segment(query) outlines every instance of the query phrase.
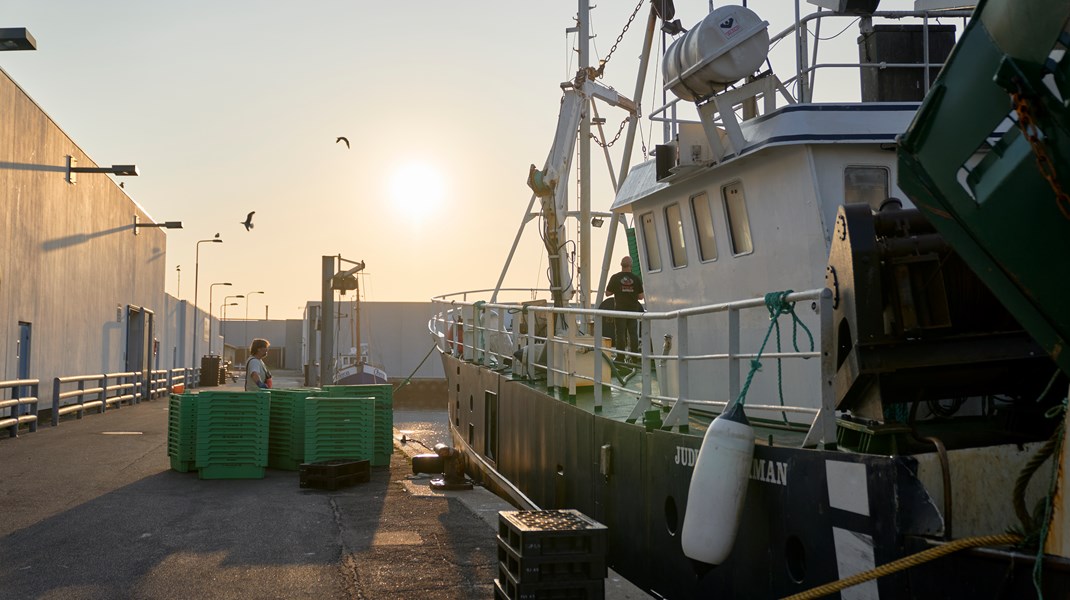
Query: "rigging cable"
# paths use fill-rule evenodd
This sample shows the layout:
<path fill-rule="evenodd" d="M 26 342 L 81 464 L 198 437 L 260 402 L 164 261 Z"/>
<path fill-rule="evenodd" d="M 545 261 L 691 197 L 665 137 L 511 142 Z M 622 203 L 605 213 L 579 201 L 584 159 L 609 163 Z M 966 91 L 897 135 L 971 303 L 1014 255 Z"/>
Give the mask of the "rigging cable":
<path fill-rule="evenodd" d="M 438 348 L 438 344 L 432 344 L 432 347 L 421 361 L 408 377 L 391 390 L 395 393 L 410 382 L 417 372 L 436 349 Z"/>

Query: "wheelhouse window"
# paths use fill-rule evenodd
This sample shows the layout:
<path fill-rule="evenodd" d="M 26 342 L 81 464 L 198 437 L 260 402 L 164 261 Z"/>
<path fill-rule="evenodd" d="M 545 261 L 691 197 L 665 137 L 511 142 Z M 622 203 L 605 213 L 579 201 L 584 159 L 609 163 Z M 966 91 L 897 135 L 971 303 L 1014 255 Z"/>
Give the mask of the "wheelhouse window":
<path fill-rule="evenodd" d="M 640 224 L 643 246 L 647 261 L 648 271 L 661 271 L 662 265 L 657 239 L 657 233 L 655 225 L 653 211 L 640 215 Z"/>
<path fill-rule="evenodd" d="M 881 166 L 847 166 L 844 172 L 844 204 L 853 204 L 860 203 L 869 205 L 872 210 L 877 211 L 882 203 L 889 197 L 889 169 Z"/>
<path fill-rule="evenodd" d="M 722 195 L 732 252 L 735 257 L 753 252 L 753 247 L 748 215 L 742 183 L 737 181 L 723 186 Z"/>
<path fill-rule="evenodd" d="M 687 261 L 686 250 L 681 212 L 679 203 L 673 203 L 665 208 L 666 224 L 671 253 L 670 257 L 674 268 L 687 267 Z"/>
<path fill-rule="evenodd" d="M 713 221 L 713 216 L 707 193 L 703 192 L 690 198 L 691 209 L 698 245 L 699 255 L 702 262 L 717 260 L 717 252 Z"/>

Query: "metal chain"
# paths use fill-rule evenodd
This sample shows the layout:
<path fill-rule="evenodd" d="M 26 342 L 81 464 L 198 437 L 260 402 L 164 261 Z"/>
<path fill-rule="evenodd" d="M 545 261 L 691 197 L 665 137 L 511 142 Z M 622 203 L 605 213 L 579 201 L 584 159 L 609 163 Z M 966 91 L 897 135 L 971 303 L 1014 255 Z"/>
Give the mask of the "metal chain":
<path fill-rule="evenodd" d="M 619 128 L 612 140 L 607 143 L 603 143 L 595 134 L 591 133 L 590 137 L 594 140 L 596 144 L 603 148 L 608 148 L 613 146 L 620 138 L 625 127 L 629 121 L 629 118 L 625 118 L 621 123 Z"/>
<path fill-rule="evenodd" d="M 618 37 L 605 58 L 599 61 L 599 66 L 598 71 L 600 75 L 603 71 L 605 66 L 609 61 L 640 10 L 642 6 L 647 0 L 640 0 Z"/>
<path fill-rule="evenodd" d="M 1013 99 L 1014 107 L 1018 115 L 1017 123 L 1023 134 L 1027 139 L 1035 155 L 1038 168 L 1051 187 L 1056 196 L 1056 204 L 1065 219 L 1070 220 L 1070 196 L 1060 186 L 1054 164 L 1048 155 L 1043 142 L 1038 135 L 1039 129 L 1036 125 L 1031 107 L 1027 98 L 1017 90 L 1011 94 Z"/>

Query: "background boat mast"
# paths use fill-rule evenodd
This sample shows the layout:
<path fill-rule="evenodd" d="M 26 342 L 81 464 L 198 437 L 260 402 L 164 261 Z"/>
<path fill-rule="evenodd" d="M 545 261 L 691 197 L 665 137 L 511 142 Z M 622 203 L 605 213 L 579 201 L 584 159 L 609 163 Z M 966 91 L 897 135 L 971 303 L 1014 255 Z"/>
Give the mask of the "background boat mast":
<path fill-rule="evenodd" d="M 591 156 L 590 152 L 591 128 L 590 112 L 591 108 L 591 98 L 585 95 L 582 108 L 579 132 L 580 153 L 579 176 L 579 193 L 580 225 L 579 229 L 580 241 L 580 294 L 583 307 L 587 308 L 591 306 L 591 193 L 590 170 Z M 589 22 L 590 0 L 578 0 L 578 24 L 579 70 L 585 74 L 590 66 L 590 45 Z"/>

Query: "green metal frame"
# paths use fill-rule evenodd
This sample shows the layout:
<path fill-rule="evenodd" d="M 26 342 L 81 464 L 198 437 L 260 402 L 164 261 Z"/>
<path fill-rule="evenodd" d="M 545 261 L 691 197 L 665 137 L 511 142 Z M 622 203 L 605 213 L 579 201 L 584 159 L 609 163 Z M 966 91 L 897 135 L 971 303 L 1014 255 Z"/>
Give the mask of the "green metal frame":
<path fill-rule="evenodd" d="M 1048 84 L 1058 89 L 1061 98 L 1070 98 L 1070 56 L 1057 62 L 1049 58 L 1054 48 L 1065 48 L 1070 36 L 1063 32 L 1070 14 L 1070 4 L 1062 0 L 1017 0 L 1010 2 L 983 0 L 899 145 L 899 185 L 971 267 L 1046 350 L 1064 372 L 1070 373 L 1070 353 L 1066 347 L 1070 334 L 1070 223 L 1057 203 L 1055 188 L 1070 190 L 1070 132 L 1067 104 L 1053 93 Z M 1012 91 L 1024 98 L 1039 134 L 1033 142 L 1014 125 L 1002 135 L 996 130 L 1008 116 L 1016 117 Z M 1051 159 L 1054 184 L 1042 175 L 1035 156 L 1038 146 Z M 974 164 L 979 151 L 983 158 Z"/>

